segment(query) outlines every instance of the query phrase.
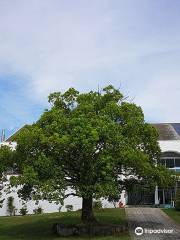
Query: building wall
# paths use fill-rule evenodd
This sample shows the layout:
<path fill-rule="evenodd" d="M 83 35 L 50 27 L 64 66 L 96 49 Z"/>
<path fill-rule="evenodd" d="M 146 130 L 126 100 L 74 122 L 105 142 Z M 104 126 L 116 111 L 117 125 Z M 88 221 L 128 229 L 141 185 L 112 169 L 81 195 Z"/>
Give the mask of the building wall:
<path fill-rule="evenodd" d="M 70 196 L 64 200 L 64 203 L 62 207 L 61 205 L 59 203 L 58 205 L 55 203 L 50 203 L 46 200 L 42 201 L 39 201 L 38 205 L 36 205 L 35 201 L 29 201 L 24 205 L 26 205 L 28 210 L 28 214 L 33 214 L 33 210 L 39 206 L 42 208 L 44 213 L 48 213 L 57 212 L 59 211 L 59 207 L 61 206 L 61 211 L 63 212 L 67 211 L 65 206 L 67 205 L 71 205 L 73 206 L 73 210 L 75 211 L 82 208 L 82 198 L 77 197 L 73 196 Z M 5 186 L 2 191 L 2 195 L 1 199 L 5 199 L 3 203 L 3 207 L 1 208 L 0 209 L 0 216 L 6 216 L 8 215 L 7 208 L 7 201 L 8 197 L 12 196 L 14 199 L 14 205 L 17 210 L 16 211 L 16 215 L 20 215 L 19 211 L 23 206 L 23 201 L 18 197 L 17 192 L 19 188 L 11 188 L 11 193 L 7 193 L 7 186 Z M 109 202 L 105 199 L 101 199 L 101 201 L 104 209 L 105 208 L 114 208 L 114 204 Z M 9 181 L 8 181 L 4 183 L 4 185 L 8 185 Z M 71 189 L 70 189 L 66 192 L 69 193 L 71 192 Z M 8 180 L 10 177 L 10 175 L 8 175 Z M 117 208 L 118 207 L 118 203 L 116 203 Z M 123 197 L 125 196 L 123 195 L 122 195 Z"/>
<path fill-rule="evenodd" d="M 58 212 L 59 210 L 60 205 L 62 207 L 60 211 L 64 212 L 67 211 L 65 206 L 68 205 L 73 205 L 73 210 L 75 211 L 82 208 L 82 198 L 77 197 L 73 196 L 69 196 L 69 197 L 65 199 L 63 207 L 59 204 L 58 206 L 56 203 L 49 203 L 49 202 L 45 200 L 43 201 L 39 201 L 38 205 L 36 205 L 35 201 L 29 201 L 24 205 L 26 205 L 28 210 L 28 214 L 33 214 L 33 210 L 39 206 L 42 208 L 44 213 Z M 2 195 L 1 199 L 5 199 L 3 203 L 3 207 L 1 208 L 0 209 L 0 216 L 4 216 L 8 215 L 7 210 L 7 201 L 8 197 L 12 196 L 14 199 L 14 203 L 16 210 L 17 208 L 16 215 L 19 215 L 19 211 L 23 206 L 23 201 L 18 197 L 17 192 L 19 188 L 11 188 L 11 193 L 7 193 L 7 186 L 9 183 L 9 179 L 11 176 L 12 175 L 8 175 L 7 178 L 8 181 L 3 183 L 5 187 L 4 187 L 2 191 Z M 101 199 L 101 201 L 104 209 L 105 208 L 114 208 L 114 204 L 109 202 L 105 199 Z M 69 193 L 71 192 L 71 189 L 70 189 L 66 192 Z M 118 207 L 118 203 L 115 203 L 116 207 Z M 122 193 L 122 197 L 124 198 L 124 193 Z M 122 202 L 125 203 L 123 199 L 122 198 Z"/>

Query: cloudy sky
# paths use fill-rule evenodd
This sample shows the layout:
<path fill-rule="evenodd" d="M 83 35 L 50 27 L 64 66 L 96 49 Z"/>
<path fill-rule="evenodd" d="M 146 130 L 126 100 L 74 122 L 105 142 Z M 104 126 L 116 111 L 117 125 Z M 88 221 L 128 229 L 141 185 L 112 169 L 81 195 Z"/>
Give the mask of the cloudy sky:
<path fill-rule="evenodd" d="M 10 132 L 26 123 L 36 121 L 42 112 L 47 106 L 47 97 L 50 92 L 57 91 L 63 91 L 72 86 L 81 91 L 97 90 L 98 86 L 102 87 L 111 84 L 122 89 L 123 93 L 143 108 L 146 120 L 150 122 L 180 122 L 180 108 L 179 104 L 180 82 L 180 0 L 174 0 L 45 0 L 33 0 L 29 1 L 19 0 L 0 0 L 0 124 L 0 129 L 5 128 Z"/>

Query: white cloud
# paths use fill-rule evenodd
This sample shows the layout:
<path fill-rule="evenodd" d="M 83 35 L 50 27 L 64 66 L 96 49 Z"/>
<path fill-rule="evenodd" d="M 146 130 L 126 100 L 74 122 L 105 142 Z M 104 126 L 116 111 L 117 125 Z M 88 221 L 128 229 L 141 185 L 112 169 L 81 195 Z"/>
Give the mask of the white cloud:
<path fill-rule="evenodd" d="M 171 61 L 167 64 L 163 65 L 163 58 L 167 59 L 170 54 L 179 50 L 179 42 L 180 38 L 178 20 L 174 11 L 176 6 L 170 8 L 162 1 L 155 2 L 149 1 L 145 4 L 141 1 L 104 1 L 81 1 L 35 0 L 27 1 L 19 0 L 9 1 L 0 1 L 0 47 L 0 74 L 9 73 L 24 76 L 23 81 L 21 77 L 19 81 L 23 86 L 24 96 L 36 102 L 40 102 L 44 103 L 49 92 L 60 90 L 64 90 L 71 86 L 74 86 L 82 90 L 97 88 L 99 82 L 100 85 L 107 84 L 111 81 L 117 86 L 122 82 L 123 87 L 144 108 L 147 116 L 153 116 L 154 119 L 166 120 L 170 114 L 177 121 L 178 117 L 177 113 L 171 109 L 165 114 L 165 107 L 172 105 L 177 104 L 178 92 L 173 89 L 169 100 L 164 92 L 167 91 L 172 80 L 171 76 L 174 76 L 175 85 L 180 86 L 179 77 L 180 72 L 178 68 L 167 67 L 167 65 L 177 65 L 176 60 L 179 60 L 179 54 L 171 56 Z M 25 110 L 25 106 L 21 106 L 22 119 Z M 164 8 L 161 14 L 157 8 Z M 25 117 L 26 121 L 30 113 L 29 111 Z M 21 104 L 18 99 L 15 105 Z"/>

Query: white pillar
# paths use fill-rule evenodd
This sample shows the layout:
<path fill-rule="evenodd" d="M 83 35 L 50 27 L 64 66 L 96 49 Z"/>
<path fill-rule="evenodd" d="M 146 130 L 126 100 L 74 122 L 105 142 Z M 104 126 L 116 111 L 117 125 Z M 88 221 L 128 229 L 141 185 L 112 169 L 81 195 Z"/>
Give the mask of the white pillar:
<path fill-rule="evenodd" d="M 158 191 L 158 186 L 156 186 L 155 189 L 155 205 L 159 205 Z"/>

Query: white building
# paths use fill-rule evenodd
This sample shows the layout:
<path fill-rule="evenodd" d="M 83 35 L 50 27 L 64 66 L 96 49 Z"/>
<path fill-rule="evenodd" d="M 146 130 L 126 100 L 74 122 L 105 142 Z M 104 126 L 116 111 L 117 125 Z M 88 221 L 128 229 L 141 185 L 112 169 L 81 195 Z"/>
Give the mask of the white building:
<path fill-rule="evenodd" d="M 180 123 L 170 123 L 168 124 L 156 124 L 154 125 L 157 129 L 159 133 L 159 143 L 161 150 L 161 158 L 160 162 L 172 171 L 172 175 L 175 171 L 175 173 L 180 173 Z M 168 189 L 161 189 L 157 187 L 156 186 L 155 195 L 155 204 L 159 204 L 163 206 L 174 206 L 174 198 L 178 187 L 179 188 L 180 187 L 179 182 L 176 182 L 176 184 L 174 188 Z"/>
<path fill-rule="evenodd" d="M 180 172 L 180 123 L 160 123 L 156 124 L 153 124 L 154 126 L 157 130 L 159 134 L 159 138 L 158 140 L 161 151 L 161 156 L 160 163 L 164 165 L 171 170 L 172 170 L 172 174 L 176 172 L 176 173 Z M 130 205 L 156 205 L 165 206 L 169 207 L 174 206 L 174 199 L 176 191 L 179 186 L 179 182 L 177 182 L 175 186 L 173 188 L 167 189 L 163 189 L 157 186 L 156 187 L 155 191 L 150 191 L 148 188 L 142 191 L 137 188 L 134 188 L 134 191 L 128 193 L 128 198 L 127 203 Z"/>

